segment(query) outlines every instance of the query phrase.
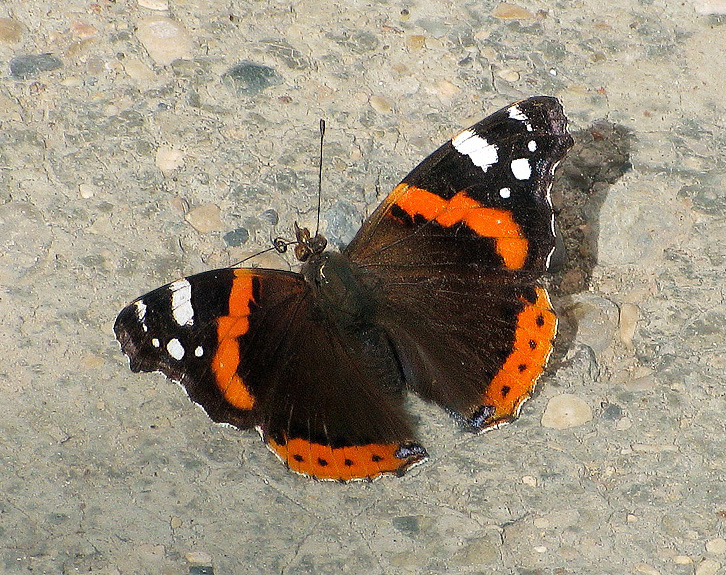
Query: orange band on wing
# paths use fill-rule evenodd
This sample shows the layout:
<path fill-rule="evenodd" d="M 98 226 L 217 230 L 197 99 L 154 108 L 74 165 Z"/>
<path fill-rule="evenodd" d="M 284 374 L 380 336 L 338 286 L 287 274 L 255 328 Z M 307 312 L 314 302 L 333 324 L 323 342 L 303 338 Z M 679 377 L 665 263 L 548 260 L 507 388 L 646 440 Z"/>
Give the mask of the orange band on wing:
<path fill-rule="evenodd" d="M 401 183 L 392 192 L 393 202 L 413 218 L 419 214 L 428 221 L 436 221 L 444 227 L 450 227 L 460 222 L 464 223 L 473 231 L 480 236 L 494 239 L 497 253 L 501 256 L 505 266 L 510 269 L 521 269 L 525 264 L 529 244 L 520 227 L 513 219 L 509 211 L 492 208 L 487 208 L 461 191 L 448 200 L 426 190 Z"/>
<path fill-rule="evenodd" d="M 217 385 L 226 400 L 234 406 L 240 409 L 251 410 L 255 400 L 237 372 L 239 366 L 240 356 L 238 337 L 245 334 L 249 329 L 250 303 L 253 299 L 252 276 L 248 270 L 236 270 L 229 298 L 229 315 L 218 318 L 217 323 L 218 347 L 211 364 Z"/>
<path fill-rule="evenodd" d="M 556 332 L 557 320 L 551 306 L 547 292 L 542 288 L 536 287 L 536 301 L 527 305 L 518 315 L 515 333 L 514 349 L 488 387 L 482 398 L 482 404 L 493 407 L 494 411 L 489 420 L 488 427 L 507 422 L 516 417 L 522 404 L 531 394 L 534 388 L 536 381 L 543 371 L 553 347 L 553 340 Z"/>
<path fill-rule="evenodd" d="M 372 479 L 386 473 L 402 474 L 407 468 L 425 458 L 425 455 L 409 455 L 399 458 L 396 453 L 400 448 L 400 444 L 375 444 L 334 448 L 328 445 L 313 443 L 299 438 L 288 440 L 286 444 L 279 444 L 267 436 L 266 441 L 273 452 L 295 472 L 320 479 L 348 481 L 356 479 Z"/>

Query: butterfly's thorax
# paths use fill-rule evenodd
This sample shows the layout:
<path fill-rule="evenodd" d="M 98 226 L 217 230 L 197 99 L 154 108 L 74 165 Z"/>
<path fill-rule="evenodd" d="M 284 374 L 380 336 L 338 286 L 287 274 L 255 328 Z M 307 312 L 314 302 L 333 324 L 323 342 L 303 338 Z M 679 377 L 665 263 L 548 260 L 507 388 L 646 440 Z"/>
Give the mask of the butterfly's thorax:
<path fill-rule="evenodd" d="M 353 327 L 370 322 L 375 309 L 372 293 L 359 281 L 360 271 L 354 269 L 355 264 L 342 254 L 335 252 L 327 251 L 311 257 L 303 266 L 301 272 L 313 293 L 318 309 L 324 310 L 329 319 L 343 328 Z"/>

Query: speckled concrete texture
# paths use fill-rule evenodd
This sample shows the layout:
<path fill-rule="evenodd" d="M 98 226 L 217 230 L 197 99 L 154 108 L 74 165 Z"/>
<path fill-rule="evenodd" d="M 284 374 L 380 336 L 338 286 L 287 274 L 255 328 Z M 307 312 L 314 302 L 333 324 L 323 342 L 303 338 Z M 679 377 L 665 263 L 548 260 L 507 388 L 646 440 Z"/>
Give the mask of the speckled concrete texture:
<path fill-rule="evenodd" d="M 0 5 L 0 573 L 199 574 L 255 573 L 720 574 L 726 573 L 726 188 L 724 8 L 718 1 L 532 2 L 247 2 L 38 0 Z M 345 244 L 384 195 L 419 161 L 457 131 L 512 101 L 539 93 L 561 98 L 577 141 L 552 191 L 569 260 L 549 281 L 562 322 L 552 366 L 515 424 L 478 437 L 462 432 L 440 409 L 410 400 L 431 459 L 405 477 L 347 485 L 314 482 L 288 473 L 253 434 L 218 426 L 160 374 L 131 374 L 110 329 L 120 308 L 140 294 L 184 275 L 230 264 L 291 233 L 293 221 L 313 225 L 317 200 L 317 119 L 327 119 L 322 227 L 333 245 Z M 267 254 L 258 263 L 287 268 L 291 261 Z"/>

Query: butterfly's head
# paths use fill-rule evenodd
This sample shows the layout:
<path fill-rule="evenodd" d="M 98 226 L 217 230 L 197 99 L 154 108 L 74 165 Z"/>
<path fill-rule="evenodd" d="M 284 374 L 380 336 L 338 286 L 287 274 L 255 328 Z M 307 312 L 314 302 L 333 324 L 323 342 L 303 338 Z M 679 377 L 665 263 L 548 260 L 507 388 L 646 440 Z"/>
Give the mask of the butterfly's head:
<path fill-rule="evenodd" d="M 295 233 L 297 242 L 295 246 L 295 255 L 298 260 L 305 263 L 311 256 L 322 254 L 327 246 L 327 239 L 319 233 L 312 237 L 308 228 L 301 228 L 295 221 Z"/>

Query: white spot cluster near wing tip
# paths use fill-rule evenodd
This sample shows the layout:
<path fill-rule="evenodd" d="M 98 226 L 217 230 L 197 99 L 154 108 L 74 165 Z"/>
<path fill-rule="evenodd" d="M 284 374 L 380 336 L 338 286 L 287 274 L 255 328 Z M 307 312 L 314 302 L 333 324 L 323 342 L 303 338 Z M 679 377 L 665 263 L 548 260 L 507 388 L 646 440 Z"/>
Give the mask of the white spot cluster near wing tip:
<path fill-rule="evenodd" d="M 142 300 L 135 301 L 135 304 L 137 317 L 140 322 L 144 322 L 146 314 L 147 307 Z"/>
<path fill-rule="evenodd" d="M 187 279 L 182 279 L 170 284 L 170 290 L 172 294 L 172 300 L 171 307 L 174 319 L 179 326 L 192 325 L 194 320 L 194 312 L 191 300 L 191 285 Z"/>
<path fill-rule="evenodd" d="M 496 145 L 489 143 L 486 139 L 482 138 L 470 129 L 461 132 L 452 139 L 452 144 L 458 152 L 469 157 L 474 164 L 485 172 L 498 161 L 498 150 Z"/>
<path fill-rule="evenodd" d="M 145 303 L 141 300 L 135 301 L 136 314 L 144 332 L 148 332 L 148 327 L 145 322 L 147 307 Z"/>
<path fill-rule="evenodd" d="M 531 175 L 531 166 L 529 160 L 526 158 L 520 158 L 512 161 L 511 164 L 511 168 L 512 172 L 516 179 L 521 180 L 528 180 Z"/>
<path fill-rule="evenodd" d="M 514 105 L 509 108 L 509 118 L 520 121 L 524 123 L 527 130 L 530 131 L 534 131 L 528 117 L 522 111 L 517 105 Z"/>
<path fill-rule="evenodd" d="M 177 360 L 181 360 L 184 356 L 185 352 L 184 348 L 179 340 L 174 338 L 168 342 L 166 347 L 167 351 L 171 357 Z"/>

